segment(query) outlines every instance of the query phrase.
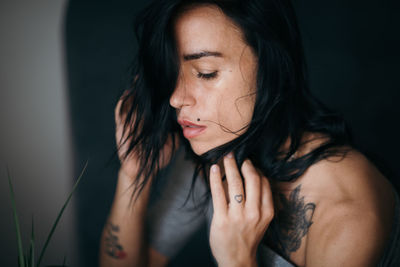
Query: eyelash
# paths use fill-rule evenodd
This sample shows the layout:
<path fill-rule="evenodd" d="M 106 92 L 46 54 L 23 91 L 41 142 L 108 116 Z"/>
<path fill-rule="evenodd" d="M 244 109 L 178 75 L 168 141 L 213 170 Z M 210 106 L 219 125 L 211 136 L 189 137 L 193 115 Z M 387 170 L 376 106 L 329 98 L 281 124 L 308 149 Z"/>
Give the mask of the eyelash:
<path fill-rule="evenodd" d="M 216 71 L 212 73 L 200 73 L 200 71 L 197 75 L 198 78 L 204 79 L 206 80 L 210 80 L 217 77 L 217 75 L 218 71 Z"/>

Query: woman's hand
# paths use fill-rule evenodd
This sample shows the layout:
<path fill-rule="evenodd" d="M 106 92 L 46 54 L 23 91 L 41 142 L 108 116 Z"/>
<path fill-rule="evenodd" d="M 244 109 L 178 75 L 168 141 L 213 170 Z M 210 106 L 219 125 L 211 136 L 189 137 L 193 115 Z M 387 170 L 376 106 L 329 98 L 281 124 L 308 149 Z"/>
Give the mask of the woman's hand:
<path fill-rule="evenodd" d="M 119 100 L 115 108 L 114 112 L 115 118 L 116 134 L 115 134 L 119 160 L 120 160 L 121 164 L 120 170 L 126 175 L 130 177 L 135 177 L 138 166 L 136 153 L 133 151 L 129 154 L 127 158 L 124 157 L 129 147 L 130 141 L 131 139 L 126 140 L 128 136 L 129 132 L 129 128 L 124 130 L 124 124 L 126 120 L 127 106 L 121 113 L 121 106 L 124 98 L 127 93 L 126 90 Z M 128 104 L 133 100 L 129 99 Z"/>
<path fill-rule="evenodd" d="M 115 114 L 116 134 L 115 134 L 118 151 L 118 156 L 120 160 L 121 164 L 120 171 L 127 176 L 132 178 L 136 177 L 139 166 L 139 159 L 137 155 L 137 151 L 133 150 L 130 153 L 126 158 L 124 157 L 129 147 L 132 137 L 128 138 L 130 128 L 128 127 L 124 132 L 124 124 L 126 120 L 126 114 L 130 108 L 133 99 L 131 98 L 134 96 L 129 96 L 123 110 L 121 111 L 122 100 L 127 94 L 126 90 L 115 107 Z M 166 166 L 169 162 L 170 157 L 172 152 L 172 137 L 170 136 L 167 141 L 163 149 L 160 154 L 161 159 L 160 166 L 162 167 Z M 176 143 L 175 149 L 178 147 L 178 143 Z M 134 123 L 135 118 L 130 122 Z M 178 141 L 178 137 L 174 140 Z"/>
<path fill-rule="evenodd" d="M 273 199 L 269 183 L 266 177 L 260 175 L 249 160 L 245 160 L 241 168 L 242 173 L 244 177 L 244 186 L 232 152 L 223 159 L 229 192 L 229 201 L 227 201 L 221 177 L 221 173 L 217 165 L 212 166 L 210 172 L 210 184 L 212 196 L 214 212 L 210 230 L 210 246 L 213 254 L 220 266 L 257 266 L 256 255 L 258 246 L 268 227 L 274 215 Z"/>

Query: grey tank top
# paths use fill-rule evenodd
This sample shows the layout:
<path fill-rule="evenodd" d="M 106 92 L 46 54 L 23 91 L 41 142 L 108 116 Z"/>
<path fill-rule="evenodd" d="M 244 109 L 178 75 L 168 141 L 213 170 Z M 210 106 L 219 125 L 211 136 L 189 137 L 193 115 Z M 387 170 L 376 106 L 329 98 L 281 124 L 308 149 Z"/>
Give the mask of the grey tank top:
<path fill-rule="evenodd" d="M 213 212 L 212 201 L 209 202 L 206 214 L 202 213 L 196 209 L 196 204 L 200 201 L 201 197 L 206 191 L 206 185 L 202 179 L 197 179 L 194 189 L 193 199 L 191 196 L 184 207 L 183 205 L 190 189 L 194 167 L 192 162 L 184 158 L 184 150 L 180 149 L 169 165 L 160 175 L 157 183 L 153 186 L 150 198 L 147 216 L 147 236 L 151 247 L 169 258 L 173 258 L 199 229 L 203 224 L 207 224 L 208 236 Z M 379 267 L 400 266 L 400 203 L 398 194 L 394 191 L 396 201 L 391 234 L 382 257 L 378 265 Z M 257 253 L 257 259 L 259 266 L 278 267 L 289 267 L 294 265 L 286 260 L 267 246 L 260 243 Z"/>

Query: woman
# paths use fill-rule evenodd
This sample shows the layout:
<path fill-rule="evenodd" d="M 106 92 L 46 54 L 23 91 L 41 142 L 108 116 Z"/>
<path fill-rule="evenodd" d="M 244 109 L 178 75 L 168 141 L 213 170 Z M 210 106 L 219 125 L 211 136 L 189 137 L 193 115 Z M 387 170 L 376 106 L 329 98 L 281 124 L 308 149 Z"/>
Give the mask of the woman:
<path fill-rule="evenodd" d="M 362 154 L 353 148 L 346 128 L 341 118 L 326 108 L 310 94 L 300 36 L 294 12 L 289 0 L 211 0 L 197 1 L 159 0 L 153 2 L 138 19 L 137 28 L 139 47 L 132 88 L 123 95 L 116 108 L 117 141 L 121 163 L 115 199 L 102 239 L 101 262 L 102 266 L 164 266 L 169 259 L 146 244 L 145 221 L 151 186 L 161 171 L 183 145 L 198 166 L 193 176 L 193 189 L 197 175 L 205 182 L 211 194 L 213 211 L 209 231 L 210 248 L 218 266 L 278 266 L 284 264 L 288 266 L 394 266 L 400 262 L 395 253 L 398 246 L 397 195 L 388 181 Z M 272 261 L 271 252 L 279 257 Z M 260 246 L 269 250 L 260 252 Z"/>

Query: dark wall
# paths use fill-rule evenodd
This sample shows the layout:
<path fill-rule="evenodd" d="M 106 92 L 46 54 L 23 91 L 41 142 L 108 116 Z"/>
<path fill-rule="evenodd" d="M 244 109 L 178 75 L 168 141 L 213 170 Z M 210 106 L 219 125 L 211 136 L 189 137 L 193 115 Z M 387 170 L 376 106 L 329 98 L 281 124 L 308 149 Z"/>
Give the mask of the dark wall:
<path fill-rule="evenodd" d="M 400 62 L 400 37 L 399 33 L 400 19 L 398 15 L 400 10 L 400 5 L 398 1 L 316 1 L 295 1 L 300 25 L 302 31 L 311 80 L 311 88 L 320 99 L 329 106 L 343 113 L 353 132 L 356 144 L 376 163 L 397 188 L 399 187 L 400 168 L 398 162 L 398 152 L 400 148 L 400 142 L 397 138 L 400 134 L 399 120 L 400 108 L 397 102 L 400 98 L 400 85 L 399 80 Z"/>
<path fill-rule="evenodd" d="M 400 133 L 398 125 L 400 112 L 400 106 L 396 103 L 400 95 L 400 88 L 397 74 L 400 70 L 399 55 L 400 40 L 398 28 L 400 24 L 398 3 L 394 1 L 301 1 L 295 0 L 295 4 L 303 37 L 309 68 L 312 89 L 323 102 L 343 113 L 351 127 L 357 144 L 372 156 L 393 183 L 399 188 L 400 169 L 397 163 L 400 144 L 397 138 Z M 93 2 L 72 0 L 69 4 L 66 19 L 66 32 L 65 36 L 70 105 L 73 128 L 75 151 L 74 157 L 76 173 L 80 171 L 83 163 L 89 158 L 89 168 L 81 185 L 77 197 L 78 217 L 81 255 L 84 260 L 84 266 L 97 266 L 98 240 L 111 203 L 117 175 L 118 162 L 107 164 L 115 148 L 113 110 L 119 93 L 127 84 L 127 71 L 136 47 L 133 36 L 132 23 L 134 16 L 147 1 L 115 1 L 106 3 L 102 1 Z M 199 264 L 204 266 L 210 261 L 202 258 L 202 253 L 208 253 L 204 228 L 190 245 L 173 261 L 172 265 L 185 266 L 189 257 L 194 257 Z"/>
<path fill-rule="evenodd" d="M 70 1 L 67 9 L 66 20 L 66 32 L 65 36 L 70 105 L 75 148 L 74 159 L 76 176 L 82 167 L 82 163 L 89 159 L 87 171 L 77 193 L 77 211 L 80 251 L 82 259 L 82 266 L 98 266 L 97 261 L 99 246 L 99 238 L 111 204 L 115 186 L 118 166 L 115 162 L 108 165 L 108 161 L 112 155 L 115 147 L 114 132 L 113 110 L 119 91 L 125 86 L 127 70 L 135 47 L 131 30 L 132 18 L 136 11 L 136 5 L 130 1 L 92 1 Z"/>

